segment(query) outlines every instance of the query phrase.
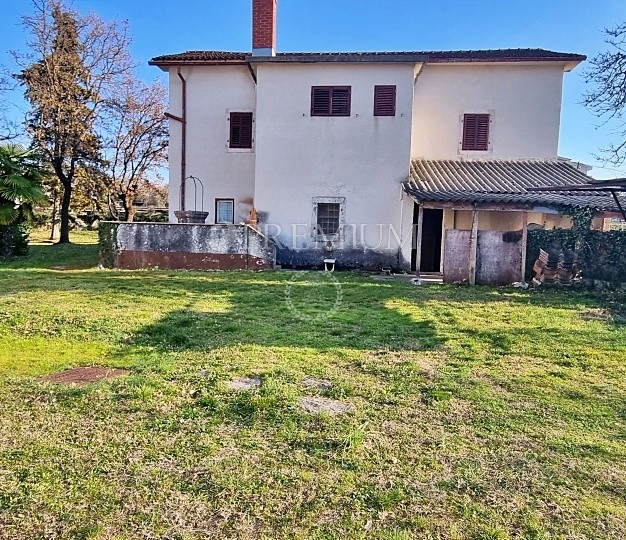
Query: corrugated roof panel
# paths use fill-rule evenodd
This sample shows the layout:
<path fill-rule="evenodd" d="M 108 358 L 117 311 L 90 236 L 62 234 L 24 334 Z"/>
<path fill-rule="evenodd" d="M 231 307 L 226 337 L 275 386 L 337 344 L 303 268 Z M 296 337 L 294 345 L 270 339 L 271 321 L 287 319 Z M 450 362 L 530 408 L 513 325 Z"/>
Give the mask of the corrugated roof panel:
<path fill-rule="evenodd" d="M 450 160 L 413 160 L 411 164 L 411 179 L 405 185 L 406 191 L 419 200 L 443 202 L 496 203 L 513 203 L 529 205 L 560 206 L 566 205 L 591 207 L 601 210 L 617 211 L 615 203 L 610 195 L 605 193 L 583 192 L 528 192 L 529 187 L 554 187 L 588 183 L 591 178 L 567 163 L 556 161 L 526 160 L 492 160 L 472 161 Z"/>

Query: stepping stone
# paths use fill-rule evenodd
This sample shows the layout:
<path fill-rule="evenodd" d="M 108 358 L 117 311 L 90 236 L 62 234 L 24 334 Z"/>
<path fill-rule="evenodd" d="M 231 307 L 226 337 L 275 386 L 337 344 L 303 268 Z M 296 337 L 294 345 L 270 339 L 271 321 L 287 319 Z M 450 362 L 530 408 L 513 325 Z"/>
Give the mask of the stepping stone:
<path fill-rule="evenodd" d="M 239 377 L 232 380 L 228 383 L 229 388 L 235 390 L 246 391 L 253 390 L 261 386 L 261 381 L 259 378 L 249 377 Z"/>
<path fill-rule="evenodd" d="M 326 391 L 331 389 L 333 385 L 330 381 L 320 379 L 316 379 L 311 377 L 306 377 L 303 381 L 304 387 L 311 389 L 315 389 L 323 391 Z"/>
<path fill-rule="evenodd" d="M 326 398 L 306 396 L 299 399 L 299 406 L 306 412 L 313 414 L 328 413 L 326 414 L 334 415 L 354 412 L 355 408 L 352 404 Z"/>

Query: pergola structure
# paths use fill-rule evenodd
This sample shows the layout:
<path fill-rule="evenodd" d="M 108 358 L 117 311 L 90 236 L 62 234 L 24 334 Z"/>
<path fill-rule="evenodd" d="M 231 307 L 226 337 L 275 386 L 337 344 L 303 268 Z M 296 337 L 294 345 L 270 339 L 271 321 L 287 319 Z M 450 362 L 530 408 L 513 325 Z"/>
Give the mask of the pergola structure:
<path fill-rule="evenodd" d="M 528 191 L 545 191 L 556 192 L 560 191 L 571 192 L 603 192 L 610 193 L 619 209 L 623 219 L 626 221 L 626 212 L 617 193 L 626 193 L 626 178 L 619 178 L 610 180 L 598 180 L 583 184 L 577 184 L 561 186 L 539 187 L 528 188 Z"/>
<path fill-rule="evenodd" d="M 422 271 L 422 255 L 425 238 L 437 251 L 437 245 L 431 238 L 441 238 L 439 264 L 444 281 L 462 281 L 501 284 L 524 278 L 529 214 L 562 215 L 566 207 L 589 208 L 598 213 L 624 213 L 624 206 L 616 191 L 626 191 L 626 179 L 614 180 L 611 184 L 594 182 L 584 172 L 561 160 L 432 160 L 416 159 L 411 162 L 410 176 L 403 186 L 405 192 L 415 201 L 414 220 L 415 272 L 419 276 Z M 425 215 L 439 210 L 453 215 L 452 226 L 446 226 L 444 215 L 434 231 L 425 226 Z M 479 228 L 479 214 L 498 220 L 498 225 Z M 521 230 L 520 242 L 511 242 L 511 234 L 505 239 L 502 233 Z M 463 215 L 463 225 L 457 226 L 457 212 Z M 467 212 L 471 213 L 471 223 L 467 219 Z"/>

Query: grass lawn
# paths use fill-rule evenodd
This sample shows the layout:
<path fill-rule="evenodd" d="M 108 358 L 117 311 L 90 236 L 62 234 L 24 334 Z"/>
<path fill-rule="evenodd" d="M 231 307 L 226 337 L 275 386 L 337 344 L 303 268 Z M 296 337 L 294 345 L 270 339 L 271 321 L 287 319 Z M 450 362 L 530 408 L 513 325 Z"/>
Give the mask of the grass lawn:
<path fill-rule="evenodd" d="M 73 234 L 74 246 L 33 245 L 30 257 L 0 265 L 0 539 L 249 539 L 553 539 L 626 538 L 626 329 L 620 303 L 557 290 L 523 292 L 506 288 L 427 286 L 374 280 L 366 274 L 336 273 L 337 285 L 318 273 L 217 273 L 98 270 L 95 234 Z M 128 376 L 84 386 L 62 386 L 38 378 L 70 367 L 93 365 L 126 368 Z M 319 395 L 352 404 L 355 412 L 336 416 L 308 414 L 299 407 L 300 397 Z M 230 389 L 227 382 L 238 376 L 260 377 L 262 386 L 250 392 Z M 331 389 L 306 388 L 302 382 L 309 376 L 331 382 Z"/>

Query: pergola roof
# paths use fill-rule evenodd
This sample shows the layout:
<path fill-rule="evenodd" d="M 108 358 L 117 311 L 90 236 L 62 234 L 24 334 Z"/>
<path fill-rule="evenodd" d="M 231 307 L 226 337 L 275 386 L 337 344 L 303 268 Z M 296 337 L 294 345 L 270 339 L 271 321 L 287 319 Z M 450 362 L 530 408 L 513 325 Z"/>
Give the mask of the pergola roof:
<path fill-rule="evenodd" d="M 588 185 L 590 178 L 581 171 L 566 162 L 554 160 L 492 160 L 472 161 L 450 160 L 412 160 L 410 179 L 404 185 L 405 191 L 418 201 L 465 203 L 490 203 L 553 207 L 560 208 L 567 206 L 587 207 L 599 211 L 619 211 L 616 202 L 607 192 L 593 189 L 571 190 L 567 187 L 574 185 Z"/>
<path fill-rule="evenodd" d="M 626 193 L 626 178 L 619 178 L 608 180 L 591 180 L 586 183 L 561 186 L 556 191 L 577 192 L 610 193 L 615 203 L 619 209 L 625 222 L 626 220 L 626 212 L 623 205 L 617 193 Z M 544 187 L 531 188 L 530 191 L 541 192 L 546 190 L 545 186 Z"/>

